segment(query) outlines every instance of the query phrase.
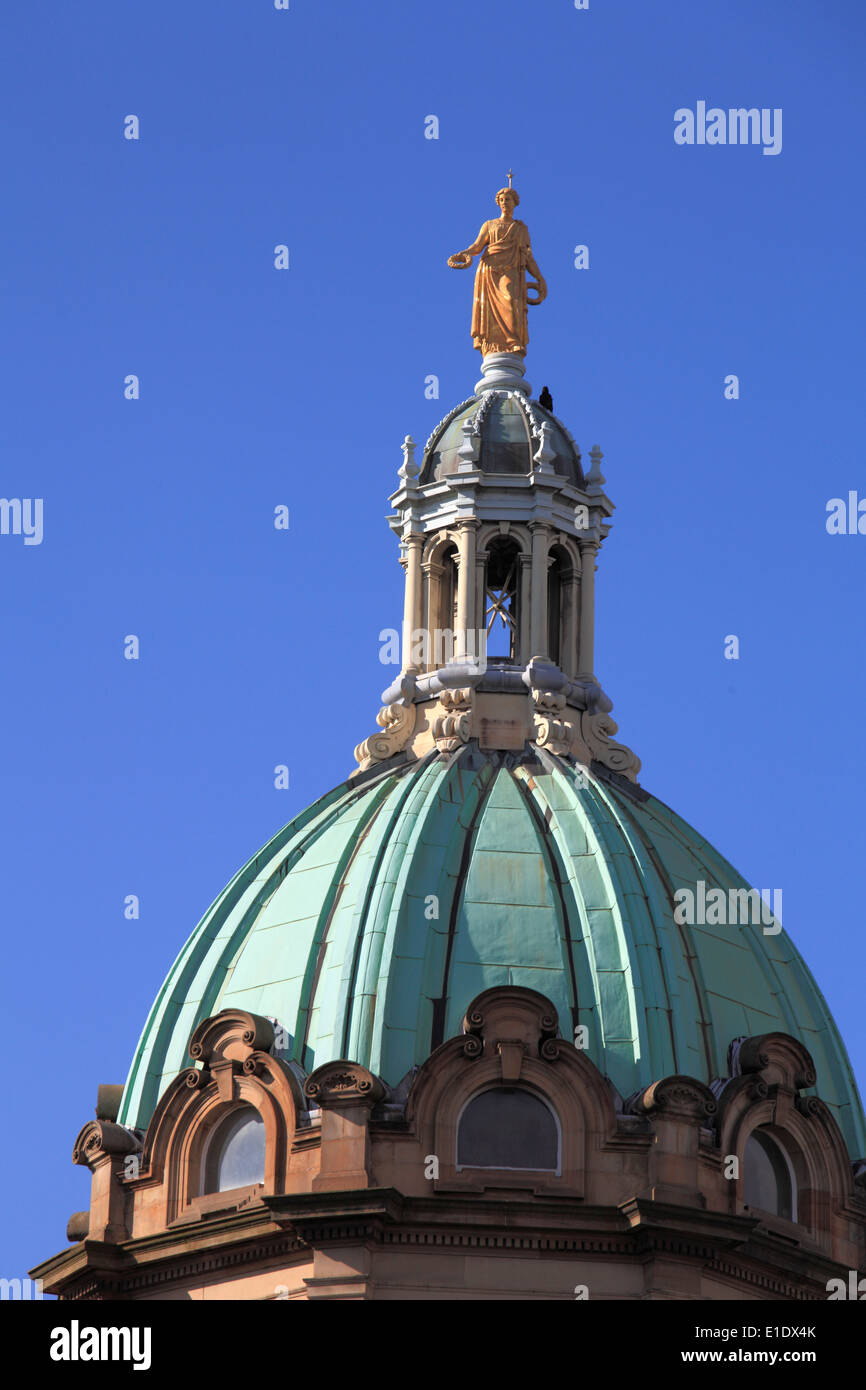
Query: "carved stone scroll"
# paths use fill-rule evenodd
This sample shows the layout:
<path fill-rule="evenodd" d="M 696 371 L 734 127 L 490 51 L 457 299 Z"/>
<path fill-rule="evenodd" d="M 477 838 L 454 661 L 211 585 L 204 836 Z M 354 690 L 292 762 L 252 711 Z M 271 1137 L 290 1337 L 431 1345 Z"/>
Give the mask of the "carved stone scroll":
<path fill-rule="evenodd" d="M 356 747 L 354 755 L 362 770 L 386 760 L 403 749 L 413 733 L 415 722 L 415 705 L 398 702 L 382 708 L 377 716 L 376 721 L 382 732 L 370 736 Z"/>

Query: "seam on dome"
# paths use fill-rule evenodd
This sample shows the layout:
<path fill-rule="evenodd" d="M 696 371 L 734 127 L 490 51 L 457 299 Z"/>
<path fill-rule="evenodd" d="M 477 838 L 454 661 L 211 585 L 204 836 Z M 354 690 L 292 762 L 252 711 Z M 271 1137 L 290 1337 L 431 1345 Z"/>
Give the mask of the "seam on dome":
<path fill-rule="evenodd" d="M 431 751 L 423 761 L 413 767 L 416 777 L 408 778 L 408 784 L 393 811 L 369 875 L 356 931 L 348 983 L 342 1033 L 342 1050 L 341 1055 L 345 1056 L 348 1049 L 354 1010 L 354 996 L 361 951 L 370 904 L 391 833 L 403 814 L 403 808 L 411 796 L 417 777 L 422 777 L 439 756 L 437 751 Z M 353 1060 L 363 1062 L 360 1057 Z"/>
<path fill-rule="evenodd" d="M 641 868 L 645 892 L 650 881 L 647 874 L 647 865 L 634 842 L 636 835 L 642 850 L 667 895 L 671 916 L 691 982 L 694 999 L 698 1012 L 698 1023 L 701 1045 L 709 1077 L 714 1074 L 713 1050 L 715 1042 L 711 1019 L 707 1015 L 704 1005 L 705 986 L 698 956 L 694 943 L 673 916 L 673 892 L 671 880 L 657 850 L 629 809 L 608 795 L 599 783 L 596 790 Z M 654 914 L 649 913 L 661 960 L 660 973 L 663 981 L 669 1012 L 668 1018 L 674 1062 L 677 1071 L 683 1065 L 677 1040 L 678 1023 L 674 1001 L 670 995 L 667 966 L 671 967 L 672 978 L 676 978 L 675 961 L 670 959 L 671 952 Z M 688 1036 L 685 1032 L 681 1040 L 683 1048 L 688 1049 Z"/>
<path fill-rule="evenodd" d="M 613 822 L 629 850 L 645 902 L 648 923 L 653 945 L 647 947 L 656 952 L 655 973 L 664 994 L 672 1070 L 680 1070 L 679 1053 L 688 1047 L 688 1038 L 685 1032 L 679 1041 L 676 1003 L 681 999 L 680 991 L 672 996 L 669 976 L 676 980 L 676 964 L 664 932 L 660 930 L 663 915 L 647 865 L 634 845 L 630 834 L 605 792 L 601 781 L 594 781 L 589 787 Z M 646 1065 L 650 1066 L 649 1022 L 646 1018 L 647 1000 L 641 981 L 640 989 L 643 1015 L 646 1026 Z M 640 977 L 639 963 L 642 949 L 633 939 L 635 973 Z M 597 828 L 599 839 L 606 839 L 606 829 L 601 821 Z M 649 862 L 658 877 L 658 870 L 653 858 L 649 856 Z M 660 886 L 665 888 L 665 879 L 659 878 Z"/>
<path fill-rule="evenodd" d="M 431 1052 L 444 1041 L 447 1002 L 449 997 L 448 990 L 452 955 L 457 933 L 457 921 L 467 881 L 472 852 L 480 819 L 496 781 L 498 769 L 487 763 L 492 769 L 486 785 L 481 787 L 477 803 L 465 831 L 463 846 L 452 897 L 445 948 L 445 958 L 443 966 L 441 995 L 432 1000 L 433 1012 L 431 1027 Z M 455 765 L 458 777 L 461 769 Z M 478 771 L 483 775 L 483 767 Z"/>
<path fill-rule="evenodd" d="M 391 787 L 375 800 L 370 812 L 350 835 L 331 878 L 325 899 L 319 912 L 313 938 L 310 944 L 297 1012 L 293 1058 L 303 1066 L 309 1041 L 310 1027 L 321 972 L 329 940 L 329 930 L 346 886 L 347 880 L 353 866 L 387 803 Z"/>
<path fill-rule="evenodd" d="M 442 765 L 437 751 L 433 750 L 426 757 L 381 846 L 369 880 L 362 910 L 355 928 L 355 943 L 345 1018 L 343 1055 L 347 1056 L 350 1046 L 367 1060 L 365 1064 L 376 1070 L 381 1058 L 376 1052 L 376 1038 L 382 1033 L 377 1021 L 383 1015 L 380 1006 L 380 989 L 387 976 L 382 977 L 382 960 L 388 959 L 387 946 L 393 935 L 389 928 L 394 900 L 413 865 L 418 823 L 424 804 L 435 800 L 446 771 Z M 369 1014 L 359 1014 L 356 1006 L 364 999 L 370 999 Z M 405 840 L 401 839 L 400 831 L 407 826 L 413 826 Z M 391 869 L 398 866 L 391 882 Z"/>
<path fill-rule="evenodd" d="M 575 959 L 576 943 L 572 937 L 566 890 L 570 896 L 576 917 L 580 924 L 585 937 L 591 939 L 591 932 L 582 912 L 563 858 L 563 853 L 550 822 L 541 812 L 538 802 L 543 800 L 547 812 L 554 821 L 556 815 L 538 783 L 534 781 L 532 789 L 528 783 L 525 767 L 517 767 L 511 775 L 527 807 L 538 837 L 542 856 L 547 862 L 558 902 L 571 994 L 572 1031 L 579 1023 L 580 1000 Z M 603 1016 L 597 991 L 593 988 L 593 1028 L 599 1035 L 597 1042 L 604 1048 Z"/>
<path fill-rule="evenodd" d="M 648 886 L 646 867 L 635 853 L 628 835 L 615 812 L 604 797 L 600 796 L 598 805 L 593 804 L 592 795 L 596 788 L 594 780 L 587 789 L 590 795 L 586 802 L 578 794 L 571 767 L 548 755 L 586 818 L 587 830 L 591 835 L 603 866 L 609 900 L 616 909 L 617 927 L 622 954 L 627 967 L 632 997 L 631 1003 L 636 1046 L 633 1050 L 633 1065 L 639 1069 L 643 1058 L 649 1059 L 651 1042 L 646 1016 L 647 1002 L 640 962 L 644 949 L 655 952 L 659 958 L 654 972 L 663 988 L 673 1064 L 676 1070 L 677 1045 L 672 1020 L 673 1005 L 669 990 L 667 976 L 662 964 L 665 952 L 664 945 L 660 940 Z M 630 850 L 638 872 L 636 876 L 643 899 L 646 924 L 653 941 L 644 947 L 635 939 L 635 928 L 615 889 L 612 875 L 616 857 L 609 843 L 610 824 L 606 825 L 598 813 L 600 807 L 604 809 Z M 594 961 L 594 942 L 587 909 L 587 934 Z"/>
<path fill-rule="evenodd" d="M 614 910 L 620 948 L 626 963 L 630 987 L 630 1013 L 634 1037 L 633 1050 L 633 1065 L 638 1068 L 643 1057 L 648 1056 L 649 1041 L 645 1007 L 638 1004 L 638 996 L 643 1000 L 644 993 L 640 973 L 635 967 L 634 943 L 630 941 L 621 905 L 615 888 L 613 875 L 614 857 L 609 841 L 610 823 L 606 824 L 599 812 L 604 810 L 622 836 L 623 830 L 604 797 L 600 795 L 595 802 L 592 797 L 599 789 L 594 778 L 587 789 L 589 796 L 586 801 L 580 799 L 579 804 L 585 816 L 598 871 L 603 877 L 608 901 Z M 572 796 L 576 795 L 572 769 L 552 755 L 545 754 L 545 759 L 561 772 Z M 594 952 L 595 943 L 590 929 L 589 940 Z M 655 934 L 655 923 L 650 913 L 650 927 Z M 603 1018 L 600 996 L 597 996 L 600 1013 Z M 604 1044 L 607 1045 L 607 1036 L 603 1033 Z M 598 973 L 593 966 L 594 975 Z"/>
<path fill-rule="evenodd" d="M 492 784 L 494 770 L 489 760 L 473 766 L 473 757 L 466 747 L 461 747 L 452 754 L 444 764 L 417 832 L 413 832 L 413 844 L 417 847 L 431 818 L 441 814 L 444 806 L 452 808 L 455 814 L 442 854 L 436 884 L 440 907 L 446 905 L 449 919 L 453 902 L 462 887 L 457 873 L 452 866 L 460 860 L 468 831 L 464 813 L 468 810 L 468 824 L 472 823 L 474 813 L 470 808 L 485 797 L 488 783 Z M 433 1026 L 437 1018 L 437 1003 L 442 1014 L 443 1022 L 447 1022 L 447 998 L 436 993 L 441 978 L 448 939 L 447 933 L 434 930 L 426 933 L 421 961 L 421 978 L 413 1033 L 412 1064 L 423 1062 L 430 1053 L 425 1039 L 432 1035 Z M 371 1034 L 372 1046 L 380 1049 L 377 1054 L 381 1059 L 388 999 L 393 986 L 389 966 L 385 998 L 385 1010 L 379 1008 L 379 996 L 383 976 L 376 981 L 377 1004 L 375 1025 Z M 399 908 L 394 913 L 392 901 L 386 931 L 390 930 L 391 919 L 398 926 L 402 919 Z"/>
<path fill-rule="evenodd" d="M 448 788 L 464 749 L 460 749 L 447 763 L 434 763 L 430 770 L 430 775 L 419 789 L 419 804 L 413 813 L 414 823 L 403 850 L 402 859 L 389 899 L 374 975 L 371 956 L 368 957 L 365 984 L 370 987 L 367 992 L 374 996 L 375 1002 L 369 1022 L 371 1056 L 382 1059 L 388 999 L 394 986 L 391 970 L 397 952 L 398 936 L 406 900 L 406 883 L 415 870 L 417 852 L 431 823 L 441 814 L 444 790 Z M 419 991 L 415 1033 L 416 1043 L 419 1034 L 423 1004 L 429 998 Z M 448 803 L 458 808 L 465 798 L 461 795 Z M 447 862 L 447 845 L 443 853 L 443 862 Z M 376 915 L 380 917 L 381 903 Z M 441 881 L 437 877 L 437 889 Z"/>

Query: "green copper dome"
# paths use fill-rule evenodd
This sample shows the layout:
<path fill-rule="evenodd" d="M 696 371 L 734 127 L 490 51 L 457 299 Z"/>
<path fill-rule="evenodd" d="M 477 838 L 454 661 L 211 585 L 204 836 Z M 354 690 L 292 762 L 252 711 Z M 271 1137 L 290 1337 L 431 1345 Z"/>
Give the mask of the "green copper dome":
<path fill-rule="evenodd" d="M 727 1075 L 726 1052 L 734 1037 L 781 1031 L 800 1039 L 815 1059 L 818 1093 L 832 1107 L 853 1156 L 866 1153 L 866 1126 L 845 1049 L 821 993 L 785 932 L 765 934 L 760 925 L 694 926 L 675 921 L 674 893 L 681 887 L 740 889 L 748 886 L 719 853 L 667 807 L 646 792 L 586 773 L 541 750 L 519 755 L 484 753 L 471 743 L 450 758 L 393 762 L 338 786 L 284 828 L 235 876 L 192 933 L 159 992 L 140 1041 L 125 1088 L 120 1122 L 144 1128 L 164 1087 L 190 1061 L 186 1046 L 197 1021 L 232 1006 L 277 1019 L 290 1039 L 285 1052 L 306 1070 L 341 1056 L 359 1061 L 394 1087 L 442 1041 L 460 1032 L 466 1007 L 482 990 L 507 983 L 536 989 L 555 1002 L 563 1034 L 586 1025 L 589 1055 L 624 1097 L 673 1072 L 708 1080 Z"/>

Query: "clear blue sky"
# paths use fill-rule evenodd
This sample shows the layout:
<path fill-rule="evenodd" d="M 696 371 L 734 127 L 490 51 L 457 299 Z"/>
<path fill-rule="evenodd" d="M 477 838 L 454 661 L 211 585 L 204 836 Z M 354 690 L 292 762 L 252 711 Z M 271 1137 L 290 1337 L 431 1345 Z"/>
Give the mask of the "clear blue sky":
<path fill-rule="evenodd" d="M 420 442 L 479 375 L 468 332 L 471 276 L 447 270 L 445 257 L 472 241 L 510 164 L 550 297 L 531 314 L 527 376 L 553 399 L 584 451 L 598 441 L 617 514 L 598 569 L 597 672 L 614 699 L 621 737 L 643 757 L 642 783 L 678 810 L 758 886 L 783 889 L 783 918 L 833 1008 L 863 1090 L 866 1074 L 863 992 L 864 537 L 826 534 L 826 501 L 866 487 L 864 447 L 864 8 L 860 0 L 595 1 L 582 13 L 568 0 L 364 4 L 261 0 L 37 5 L 7 0 L 2 37 L 4 315 L 1 496 L 45 499 L 43 544 L 0 535 L 3 653 L 4 1179 L 2 1276 L 13 1277 L 64 1245 L 68 1214 L 87 1205 L 90 1176 L 70 1164 L 72 1140 L 93 1111 L 98 1082 L 122 1082 L 148 1008 L 180 944 L 235 869 L 285 821 L 350 772 L 354 744 L 369 734 L 391 671 L 378 663 L 378 633 L 401 617 L 401 571 L 384 517 L 407 431 Z M 674 144 L 674 110 L 706 104 L 783 109 L 783 151 Z M 123 660 L 123 638 L 140 636 L 141 660 Z M 273 507 L 290 507 L 290 531 L 273 530 Z M 290 270 L 273 269 L 275 244 L 290 246 Z M 725 635 L 740 637 L 740 661 L 723 660 Z M 140 895 L 140 921 L 124 920 L 124 897 Z M 574 245 L 590 246 L 590 269 L 573 269 Z M 140 141 L 122 138 L 126 115 L 140 117 Z M 140 376 L 140 400 L 123 399 L 127 373 Z M 273 788 L 275 764 L 289 765 L 290 789 Z M 724 400 L 727 374 L 740 376 L 740 400 Z M 429 373 L 441 380 L 439 401 L 423 397 Z M 427 115 L 439 116 L 440 139 L 423 138 Z"/>

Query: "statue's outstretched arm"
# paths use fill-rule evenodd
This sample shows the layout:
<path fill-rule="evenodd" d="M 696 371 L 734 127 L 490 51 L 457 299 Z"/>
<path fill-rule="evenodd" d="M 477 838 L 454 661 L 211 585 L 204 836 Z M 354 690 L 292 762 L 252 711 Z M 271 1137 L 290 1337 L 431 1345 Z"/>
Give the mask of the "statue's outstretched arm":
<path fill-rule="evenodd" d="M 527 248 L 525 266 L 533 278 L 528 287 L 537 291 L 536 298 L 527 298 L 527 303 L 535 305 L 540 303 L 546 298 L 547 292 L 546 283 L 532 255 L 531 248 Z"/>
<path fill-rule="evenodd" d="M 480 253 L 489 242 L 489 235 L 486 222 L 482 227 L 476 240 L 471 246 L 449 257 L 447 264 L 453 268 L 466 268 L 470 266 L 475 255 Z"/>

